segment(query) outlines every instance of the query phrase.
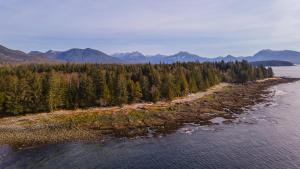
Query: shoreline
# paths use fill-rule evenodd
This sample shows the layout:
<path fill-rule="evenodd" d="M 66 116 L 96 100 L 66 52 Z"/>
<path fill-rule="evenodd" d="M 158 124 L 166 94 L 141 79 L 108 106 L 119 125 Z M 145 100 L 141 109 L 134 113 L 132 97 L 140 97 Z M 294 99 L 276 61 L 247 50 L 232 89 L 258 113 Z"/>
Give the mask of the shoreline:
<path fill-rule="evenodd" d="M 14 146 L 27 146 L 39 144 L 56 143 L 68 141 L 85 140 L 101 140 L 104 136 L 123 137 L 127 137 L 144 136 L 150 133 L 165 133 L 179 128 L 185 123 L 212 124 L 210 120 L 216 117 L 223 117 L 229 122 L 236 118 L 236 114 L 243 113 L 244 109 L 267 100 L 264 95 L 270 93 L 266 89 L 277 84 L 293 82 L 299 79 L 287 78 L 273 78 L 254 82 L 249 82 L 246 84 L 226 84 L 222 83 L 209 89 L 206 91 L 188 95 L 188 96 L 176 99 L 170 102 L 146 103 L 138 103 L 121 107 L 97 108 L 93 108 L 82 110 L 69 111 L 65 110 L 52 113 L 44 113 L 13 117 L 0 118 L 0 145 L 7 144 Z"/>

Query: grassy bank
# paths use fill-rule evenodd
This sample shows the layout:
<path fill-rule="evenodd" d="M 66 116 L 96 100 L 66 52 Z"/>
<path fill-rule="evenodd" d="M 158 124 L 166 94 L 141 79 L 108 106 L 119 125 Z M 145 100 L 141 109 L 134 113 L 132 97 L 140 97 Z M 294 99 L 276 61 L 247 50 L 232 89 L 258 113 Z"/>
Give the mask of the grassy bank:
<path fill-rule="evenodd" d="M 269 91 L 265 89 L 277 84 L 291 82 L 296 79 L 275 78 L 254 82 L 250 82 L 244 85 L 222 84 L 211 89 L 203 93 L 199 93 L 182 98 L 179 98 L 171 102 L 159 102 L 155 104 L 148 103 L 142 104 L 127 105 L 123 107 L 99 108 L 94 108 L 85 110 L 69 111 L 59 111 L 52 113 L 45 113 L 15 117 L 9 117 L 0 119 L 0 144 L 8 144 L 22 146 L 45 143 L 51 143 L 78 140 L 91 140 L 100 139 L 107 135 L 118 137 L 131 137 L 141 135 L 147 135 L 150 131 L 156 133 L 167 132 L 171 130 L 176 129 L 184 123 L 211 124 L 210 119 L 217 117 L 224 117 L 229 121 L 236 118 L 236 114 L 243 112 L 243 108 L 248 107 L 266 100 L 266 95 Z"/>

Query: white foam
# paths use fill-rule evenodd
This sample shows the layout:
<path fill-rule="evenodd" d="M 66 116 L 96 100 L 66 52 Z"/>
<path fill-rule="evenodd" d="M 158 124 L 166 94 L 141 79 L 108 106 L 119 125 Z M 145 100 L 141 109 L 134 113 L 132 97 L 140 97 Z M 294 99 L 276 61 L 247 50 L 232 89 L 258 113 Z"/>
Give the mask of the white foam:
<path fill-rule="evenodd" d="M 194 129 L 192 128 L 182 128 L 180 131 L 180 133 L 188 134 L 192 134 L 194 131 Z"/>
<path fill-rule="evenodd" d="M 280 90 L 277 89 L 275 92 L 275 96 L 280 96 L 288 94 L 287 93 L 287 92 Z"/>
<path fill-rule="evenodd" d="M 226 122 L 226 119 L 222 117 L 216 117 L 212 119 L 209 121 L 215 124 L 220 124 L 224 122 L 225 120 Z"/>

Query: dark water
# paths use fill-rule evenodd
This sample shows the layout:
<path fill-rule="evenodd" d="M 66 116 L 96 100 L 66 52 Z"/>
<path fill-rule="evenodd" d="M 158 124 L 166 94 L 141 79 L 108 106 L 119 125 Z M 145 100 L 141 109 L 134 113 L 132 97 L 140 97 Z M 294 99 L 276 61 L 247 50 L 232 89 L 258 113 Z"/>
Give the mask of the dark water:
<path fill-rule="evenodd" d="M 290 84 L 284 84 L 276 86 L 271 89 L 274 95 L 268 104 L 257 105 L 251 110 L 240 116 L 236 122 L 232 124 L 223 124 L 208 126 L 203 126 L 187 125 L 175 132 L 166 136 L 149 138 L 123 139 L 106 142 L 90 143 L 73 143 L 53 145 L 47 145 L 24 149 L 13 149 L 7 145 L 0 148 L 0 168 L 125 168 L 134 168 L 138 169 L 147 168 L 228 168 L 274 168 L 287 169 L 300 168 L 300 82 Z M 292 68 L 281 68 L 275 69 L 276 74 L 285 75 L 291 72 L 291 76 L 300 76 L 300 67 L 294 67 Z M 216 119 L 216 122 L 221 122 L 223 119 Z M 293 68 L 294 71 L 287 71 Z"/>

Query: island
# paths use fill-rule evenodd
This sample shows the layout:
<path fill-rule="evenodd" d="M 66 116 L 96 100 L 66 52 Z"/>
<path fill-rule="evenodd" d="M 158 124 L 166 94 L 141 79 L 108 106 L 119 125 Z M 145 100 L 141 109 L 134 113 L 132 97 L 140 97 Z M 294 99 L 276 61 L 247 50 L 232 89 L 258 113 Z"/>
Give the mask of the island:
<path fill-rule="evenodd" d="M 214 117 L 222 117 L 229 123 L 236 118 L 237 114 L 243 113 L 244 109 L 266 100 L 271 92 L 265 89 L 277 84 L 291 82 L 298 79 L 279 78 L 274 76 L 271 68 L 253 66 L 246 61 L 238 62 L 194 63 L 196 62 L 167 64 L 137 64 L 133 65 L 117 64 L 40 64 L 4 65 L 0 67 L 0 108 L 1 112 L 0 127 L 0 144 L 8 144 L 18 146 L 25 146 L 38 144 L 80 140 L 100 140 L 106 137 L 131 137 L 152 135 L 171 132 L 186 123 L 211 124 Z"/>

